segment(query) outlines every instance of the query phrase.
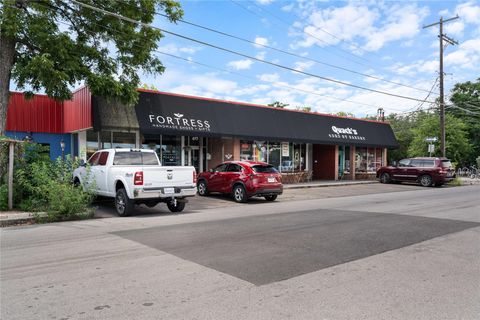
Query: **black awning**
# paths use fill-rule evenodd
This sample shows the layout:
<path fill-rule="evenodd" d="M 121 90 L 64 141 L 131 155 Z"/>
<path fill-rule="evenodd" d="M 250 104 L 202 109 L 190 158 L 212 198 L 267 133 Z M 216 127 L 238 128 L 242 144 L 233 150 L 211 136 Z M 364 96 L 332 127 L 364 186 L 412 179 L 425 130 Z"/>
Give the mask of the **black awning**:
<path fill-rule="evenodd" d="M 394 134 L 389 124 L 310 113 L 298 112 L 244 104 L 152 92 L 140 92 L 139 101 L 135 108 L 141 133 L 157 133 L 178 135 L 219 136 L 231 136 L 248 139 L 279 141 L 307 142 L 314 143 L 385 147 L 392 148 L 399 147 Z"/>

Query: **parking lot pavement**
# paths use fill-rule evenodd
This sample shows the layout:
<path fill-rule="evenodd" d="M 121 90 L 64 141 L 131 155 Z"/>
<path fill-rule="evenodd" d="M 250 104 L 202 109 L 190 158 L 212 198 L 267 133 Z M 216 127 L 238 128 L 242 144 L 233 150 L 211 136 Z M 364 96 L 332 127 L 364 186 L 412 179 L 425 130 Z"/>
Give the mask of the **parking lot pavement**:
<path fill-rule="evenodd" d="M 298 201 L 364 195 L 378 193 L 399 192 L 417 190 L 425 190 L 425 188 L 417 185 L 395 184 L 386 184 L 375 183 L 373 184 L 353 185 L 331 186 L 331 187 L 292 189 L 285 189 L 283 194 L 277 198 L 276 202 Z M 216 194 L 205 197 L 196 196 L 190 198 L 185 210 L 189 212 L 194 212 L 200 210 L 237 206 L 254 205 L 268 203 L 262 198 L 251 198 L 247 204 L 241 204 L 235 203 L 233 199 L 227 195 Z M 96 207 L 95 218 L 109 218 L 117 216 L 114 207 L 113 200 L 106 198 L 100 198 L 92 204 Z M 153 215 L 170 215 L 172 214 L 163 202 L 153 208 L 149 208 L 144 205 L 136 206 L 134 216 Z M 450 186 L 444 186 L 441 188 L 447 188 Z"/>

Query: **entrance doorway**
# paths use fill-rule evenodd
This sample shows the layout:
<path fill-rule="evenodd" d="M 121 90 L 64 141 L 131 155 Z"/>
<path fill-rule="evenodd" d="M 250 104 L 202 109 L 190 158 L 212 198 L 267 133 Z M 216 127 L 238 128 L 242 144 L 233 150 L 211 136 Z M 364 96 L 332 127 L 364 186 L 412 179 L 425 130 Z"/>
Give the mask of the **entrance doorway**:
<path fill-rule="evenodd" d="M 184 148 L 185 152 L 185 165 L 195 167 L 196 173 L 201 172 L 200 170 L 202 169 L 200 165 L 200 147 L 196 146 L 187 146 Z"/>

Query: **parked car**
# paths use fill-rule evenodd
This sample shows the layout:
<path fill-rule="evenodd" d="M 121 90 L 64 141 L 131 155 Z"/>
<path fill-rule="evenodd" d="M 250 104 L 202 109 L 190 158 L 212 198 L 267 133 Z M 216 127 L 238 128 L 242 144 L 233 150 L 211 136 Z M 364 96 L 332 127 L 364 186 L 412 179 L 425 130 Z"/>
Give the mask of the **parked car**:
<path fill-rule="evenodd" d="M 419 158 L 403 159 L 392 166 L 381 167 L 377 172 L 376 176 L 382 183 L 399 182 L 414 182 L 419 183 L 423 186 L 427 187 L 432 185 L 439 186 L 454 179 L 455 175 L 455 171 L 452 166 L 450 160 L 445 158 L 425 157 Z"/>
<path fill-rule="evenodd" d="M 86 163 L 73 172 L 74 185 L 82 185 L 85 189 L 89 188 L 97 195 L 115 198 L 115 207 L 119 216 L 127 216 L 132 213 L 135 204 L 143 204 L 152 207 L 164 201 L 171 212 L 183 212 L 188 197 L 196 196 L 196 172 L 194 167 L 180 166 L 162 166 L 154 150 L 132 149 L 106 149 L 95 152 L 88 161 L 88 167 Z"/>
<path fill-rule="evenodd" d="M 280 173 L 271 165 L 263 162 L 249 161 L 229 161 L 219 165 L 213 169 L 199 174 L 197 184 L 197 191 L 200 196 L 205 196 L 212 192 L 231 194 L 236 202 L 245 202 L 252 196 L 263 197 L 268 201 L 274 201 L 283 191 L 283 187 Z"/>

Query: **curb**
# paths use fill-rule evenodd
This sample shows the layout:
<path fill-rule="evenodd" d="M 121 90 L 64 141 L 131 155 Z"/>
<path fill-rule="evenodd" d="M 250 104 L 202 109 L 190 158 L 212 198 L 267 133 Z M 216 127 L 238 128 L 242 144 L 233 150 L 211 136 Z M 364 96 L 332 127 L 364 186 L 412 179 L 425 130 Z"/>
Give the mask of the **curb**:
<path fill-rule="evenodd" d="M 47 214 L 43 212 L 37 213 L 23 212 L 21 213 L 12 214 L 7 213 L 0 216 L 0 227 L 5 227 L 15 225 L 31 224 L 35 222 L 35 215 L 41 216 Z"/>
<path fill-rule="evenodd" d="M 370 184 L 379 183 L 379 182 L 375 180 L 370 180 L 372 181 L 367 181 L 347 182 L 327 183 L 320 184 L 316 184 L 296 185 L 291 185 L 285 184 L 284 186 L 284 190 L 287 189 L 299 189 L 310 188 L 329 187 L 344 186 L 353 185 Z"/>

